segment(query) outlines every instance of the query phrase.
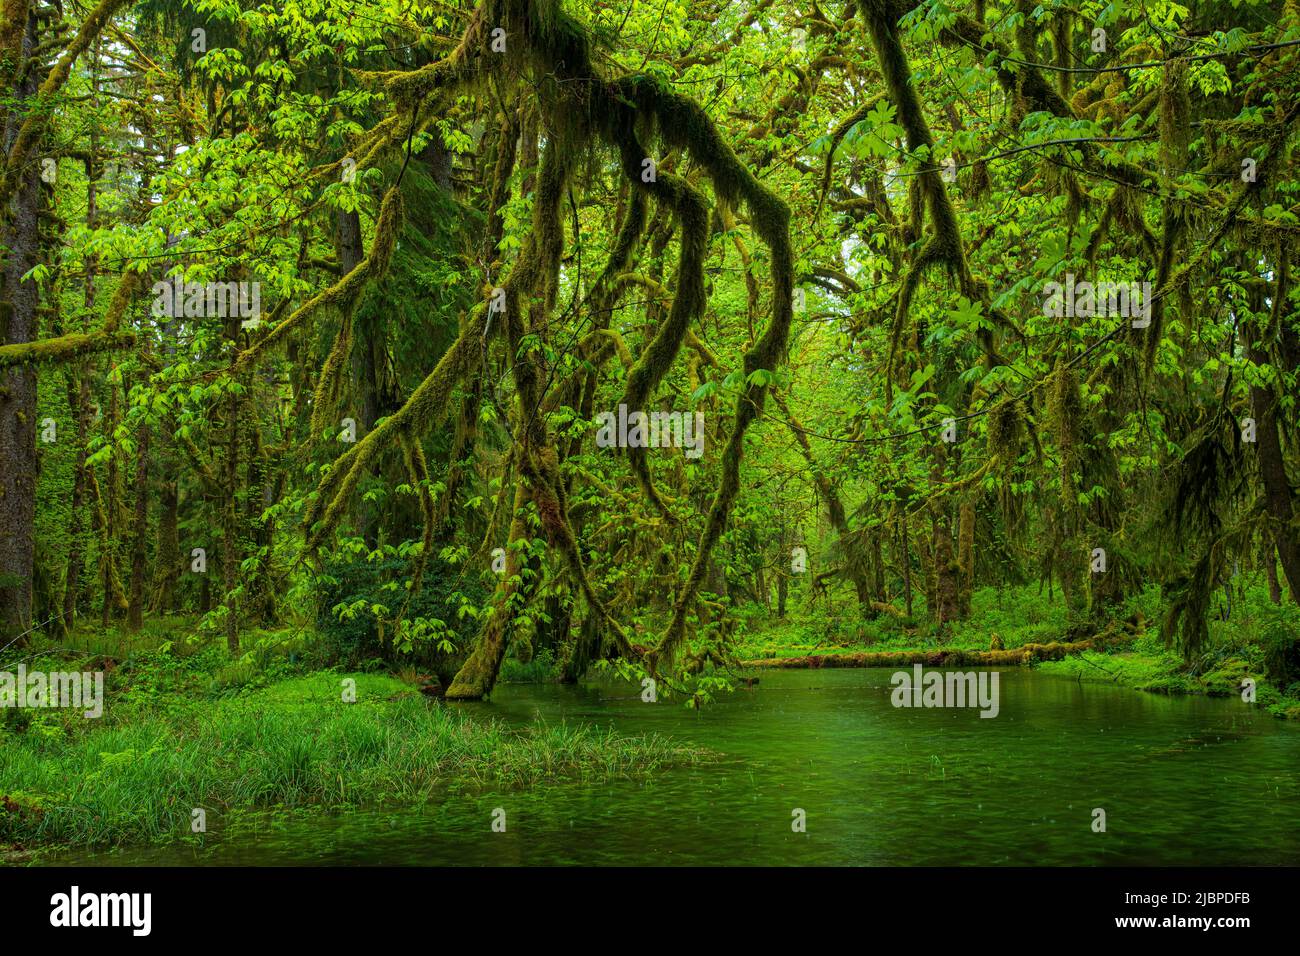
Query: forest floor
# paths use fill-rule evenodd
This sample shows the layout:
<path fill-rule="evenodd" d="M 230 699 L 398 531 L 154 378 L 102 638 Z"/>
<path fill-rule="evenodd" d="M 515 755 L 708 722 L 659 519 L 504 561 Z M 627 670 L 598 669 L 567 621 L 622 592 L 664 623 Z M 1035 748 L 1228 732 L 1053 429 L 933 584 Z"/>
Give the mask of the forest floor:
<path fill-rule="evenodd" d="M 716 755 L 660 737 L 635 737 L 571 726 L 538 723 L 521 730 L 442 707 L 420 694 L 414 668 L 396 674 L 312 669 L 309 634 L 250 632 L 244 644 L 255 651 L 233 662 L 218 639 L 194 642 L 195 619 L 152 620 L 136 635 L 89 627 L 61 646 L 37 647 L 24 663 L 28 670 L 104 670 L 105 715 L 92 721 L 69 709 L 0 709 L 0 862 L 31 861 L 50 848 L 202 840 L 192 829 L 195 809 L 217 810 L 224 827 L 238 826 L 241 815 L 335 810 L 371 804 L 419 805 L 453 789 L 488 785 L 524 788 L 558 779 L 616 779 L 711 760 Z M 1053 602 L 1033 589 L 989 589 L 974 594 L 971 618 L 944 629 L 886 613 L 864 622 L 850 605 L 792 607 L 783 621 L 762 607 L 740 608 L 735 651 L 742 661 L 880 651 L 985 650 L 996 635 L 1006 649 L 1063 640 L 1079 632 L 1059 594 Z M 1265 592 L 1247 587 L 1226 619 L 1212 622 L 1210 648 L 1189 666 L 1160 638 L 1158 593 L 1142 594 L 1123 613 L 1138 624 L 1117 644 L 1033 665 L 1046 672 L 1162 693 L 1239 694 L 1244 678 L 1255 678 L 1258 704 L 1279 717 L 1300 718 L 1300 682 L 1280 688 L 1268 680 L 1270 641 L 1284 642 L 1297 621 L 1294 605 L 1271 606 Z M 524 663 L 507 658 L 502 680 L 542 681 L 558 677 L 547 652 Z"/>

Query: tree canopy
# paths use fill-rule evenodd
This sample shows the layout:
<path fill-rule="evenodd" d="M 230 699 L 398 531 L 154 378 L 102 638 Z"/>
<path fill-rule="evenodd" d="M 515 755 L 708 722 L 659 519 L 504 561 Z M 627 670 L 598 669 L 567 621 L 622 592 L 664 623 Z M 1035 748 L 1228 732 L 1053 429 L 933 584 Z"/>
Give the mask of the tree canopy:
<path fill-rule="evenodd" d="M 506 657 L 548 648 L 573 680 L 595 662 L 704 696 L 736 660 L 737 608 L 835 601 L 858 617 L 924 618 L 938 630 L 969 615 L 974 588 L 1038 582 L 1063 595 L 1081 635 L 1103 631 L 1135 592 L 1159 588 L 1162 634 L 1189 662 L 1206 650 L 1213 595 L 1242 570 L 1266 576 L 1275 600 L 1300 601 L 1299 429 L 1300 297 L 1292 278 L 1300 234 L 1295 147 L 1300 106 L 1300 6 L 1286 2 L 844 0 L 711 2 L 316 0 L 5 0 L 0 42 L 4 275 L 0 298 L 0 634 L 4 643 L 72 629 L 80 616 L 137 629 L 147 617 L 189 612 L 237 653 L 247 632 L 288 624 L 332 631 L 353 658 L 411 656 L 439 669 L 452 699 L 488 695 Z"/>

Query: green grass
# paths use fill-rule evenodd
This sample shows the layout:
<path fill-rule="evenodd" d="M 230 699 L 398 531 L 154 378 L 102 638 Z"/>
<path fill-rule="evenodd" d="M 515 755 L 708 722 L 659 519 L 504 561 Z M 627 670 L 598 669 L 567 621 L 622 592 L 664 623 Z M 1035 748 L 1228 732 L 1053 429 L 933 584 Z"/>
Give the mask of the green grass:
<path fill-rule="evenodd" d="M 420 696 L 408 685 L 386 675 L 315 673 L 241 695 L 180 701 L 172 694 L 147 706 L 137 702 L 101 724 L 85 720 L 74 734 L 56 722 L 38 722 L 0 739 L 0 743 L 0 844 L 93 846 L 166 841 L 189 836 L 192 809 L 205 808 L 212 815 L 265 808 L 341 808 L 369 804 L 417 805 L 450 787 L 490 785 L 522 788 L 558 778 L 607 779 L 643 775 L 708 758 L 704 751 L 678 747 L 659 737 L 628 737 L 563 725 L 535 725 L 518 732 L 498 722 L 462 716 Z M 343 678 L 356 680 L 357 702 L 342 701 Z"/>

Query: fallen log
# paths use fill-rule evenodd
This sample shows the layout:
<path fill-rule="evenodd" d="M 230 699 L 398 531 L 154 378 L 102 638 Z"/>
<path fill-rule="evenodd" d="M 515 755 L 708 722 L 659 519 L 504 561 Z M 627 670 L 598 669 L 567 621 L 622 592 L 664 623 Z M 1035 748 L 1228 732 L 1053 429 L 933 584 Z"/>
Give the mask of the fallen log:
<path fill-rule="evenodd" d="M 918 664 L 934 667 L 971 666 L 1023 666 L 1039 661 L 1056 660 L 1094 648 L 1099 642 L 1095 639 L 1074 642 L 1030 643 L 1014 649 L 992 650 L 937 649 L 932 650 L 865 652 L 837 655 L 832 654 L 790 658 L 761 659 L 742 661 L 739 666 L 750 668 L 812 669 L 821 668 L 900 667 Z"/>

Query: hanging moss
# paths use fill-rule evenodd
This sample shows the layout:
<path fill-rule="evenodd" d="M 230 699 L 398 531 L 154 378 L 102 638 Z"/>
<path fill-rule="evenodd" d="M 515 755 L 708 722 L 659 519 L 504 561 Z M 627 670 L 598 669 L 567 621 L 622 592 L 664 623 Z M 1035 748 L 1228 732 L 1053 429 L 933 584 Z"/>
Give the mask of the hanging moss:
<path fill-rule="evenodd" d="M 228 372 L 236 376 L 247 371 L 271 348 L 288 341 L 291 333 L 322 309 L 333 308 L 346 312 L 353 308 L 358 298 L 369 282 L 383 277 L 388 271 L 401 222 L 402 202 L 400 190 L 392 186 L 382 200 L 369 255 L 336 283 L 309 300 L 263 338 L 237 355 Z"/>
<path fill-rule="evenodd" d="M 486 64 L 532 73 L 548 139 L 534 202 L 534 228 L 505 282 L 506 306 L 501 321 L 511 351 L 521 426 L 519 461 L 523 501 L 537 504 L 547 535 L 556 540 L 590 604 L 594 599 L 567 525 L 561 482 L 552 474 L 558 457 L 544 424 L 537 362 L 519 351 L 526 335 L 555 305 L 563 237 L 558 209 L 567 175 L 561 157 L 579 154 L 593 133 L 613 146 L 634 189 L 668 200 L 684 223 L 681 260 L 667 331 L 661 329 L 628 378 L 632 396 L 649 395 L 671 366 L 704 299 L 703 251 L 708 235 L 704 204 L 671 172 L 646 185 L 639 180 L 644 151 L 636 131 L 649 123 L 668 147 L 688 152 L 705 172 L 719 201 L 746 204 L 753 228 L 769 250 L 774 312 L 765 331 L 744 356 L 743 372 L 776 369 L 784 357 L 792 317 L 793 255 L 788 235 L 789 209 L 739 161 L 698 104 L 643 76 L 605 82 L 592 66 L 590 43 L 582 28 L 553 1 L 491 0 L 475 12 L 455 51 L 447 58 L 422 70 L 370 76 L 385 85 L 401 112 L 418 119 L 430 98 L 477 83 Z M 402 407 L 338 459 L 323 481 L 307 518 L 313 549 L 340 524 L 344 505 L 380 451 L 390 443 L 444 419 L 448 394 L 472 366 L 475 344 L 489 327 L 484 307 L 479 306 L 439 364 Z M 686 619 L 737 494 L 745 431 L 761 412 L 767 386 L 749 383 L 738 400 L 732 431 L 723 453 L 722 475 L 689 575 L 674 604 L 674 614 L 658 650 L 668 660 L 685 634 Z M 495 617 L 480 638 L 480 646 L 457 679 L 459 696 L 477 694 L 495 678 L 506 624 Z M 620 274 L 643 225 L 644 207 L 636 204 L 609 264 Z M 504 27 L 508 36 L 505 60 L 484 58 L 489 28 Z M 295 313 L 276 330 L 281 339 L 303 317 Z M 373 142 L 390 143 L 397 132 L 391 121 Z"/>
<path fill-rule="evenodd" d="M 322 367 L 314 394 L 310 433 L 318 437 L 325 431 L 333 427 L 346 369 L 351 358 L 353 345 L 353 309 L 350 303 L 343 315 L 334 343 Z"/>
<path fill-rule="evenodd" d="M 703 263 L 708 241 L 708 210 L 703 198 L 681 178 L 667 174 L 659 174 L 655 192 L 670 196 L 680 221 L 680 256 L 677 274 L 677 289 L 667 318 L 628 375 L 622 402 L 630 409 L 645 409 L 657 385 L 664 379 L 676 358 L 692 323 L 703 311 L 705 296 L 703 277 Z M 628 449 L 630 462 L 641 488 L 653 505 L 666 517 L 671 514 L 655 490 L 649 471 L 647 450 L 639 447 Z"/>
<path fill-rule="evenodd" d="M 920 236 L 921 199 L 927 212 L 931 229 L 929 238 L 910 263 L 900 286 L 890 337 L 890 351 L 886 367 L 886 400 L 891 400 L 896 359 L 906 329 L 914 296 L 929 269 L 941 264 L 956 280 L 961 294 L 983 306 L 986 314 L 1000 325 L 1021 334 L 1006 314 L 992 305 L 988 283 L 973 274 L 968 263 L 956 212 L 939 171 L 935 141 L 924 115 L 911 70 L 896 28 L 896 12 L 887 0 L 866 0 L 863 5 L 864 18 L 891 98 L 896 107 L 898 124 L 903 128 L 909 152 L 924 154 L 926 164 L 912 180 L 912 235 Z M 978 339 L 989 367 L 1003 363 L 989 333 L 982 329 Z"/>
<path fill-rule="evenodd" d="M 1067 515 L 1077 510 L 1077 487 L 1076 476 L 1079 472 L 1082 440 L 1083 408 L 1078 381 L 1071 367 L 1062 359 L 1058 359 L 1052 378 L 1048 410 L 1050 425 L 1056 442 L 1060 463 L 1061 501 Z"/>
<path fill-rule="evenodd" d="M 987 424 L 987 446 L 990 457 L 997 459 L 1000 468 L 1005 472 L 1013 468 L 1020 454 L 1023 434 L 1023 407 L 1020 402 L 1012 400 L 1004 400 L 994 407 L 989 414 Z"/>
<path fill-rule="evenodd" d="M 654 119 L 661 136 L 671 146 L 686 150 L 703 166 L 719 199 L 733 205 L 742 201 L 748 206 L 753 227 L 770 251 L 773 288 L 773 317 L 765 332 L 744 357 L 743 368 L 747 380 L 756 369 L 775 370 L 784 357 L 792 317 L 793 255 L 789 238 L 789 210 L 786 204 L 764 187 L 730 149 L 697 103 L 673 93 L 647 77 L 630 77 L 616 83 L 617 95 L 606 125 L 607 134 L 619 145 L 626 174 L 639 173 L 642 153 L 633 134 L 635 115 L 620 103 L 629 102 Z M 646 657 L 651 669 L 671 661 L 686 632 L 686 620 L 705 574 L 713 548 L 724 529 L 738 488 L 745 430 L 761 413 L 768 386 L 749 383 L 738 398 L 732 432 L 724 449 L 722 475 L 688 576 L 674 603 L 672 619 L 657 648 Z"/>

